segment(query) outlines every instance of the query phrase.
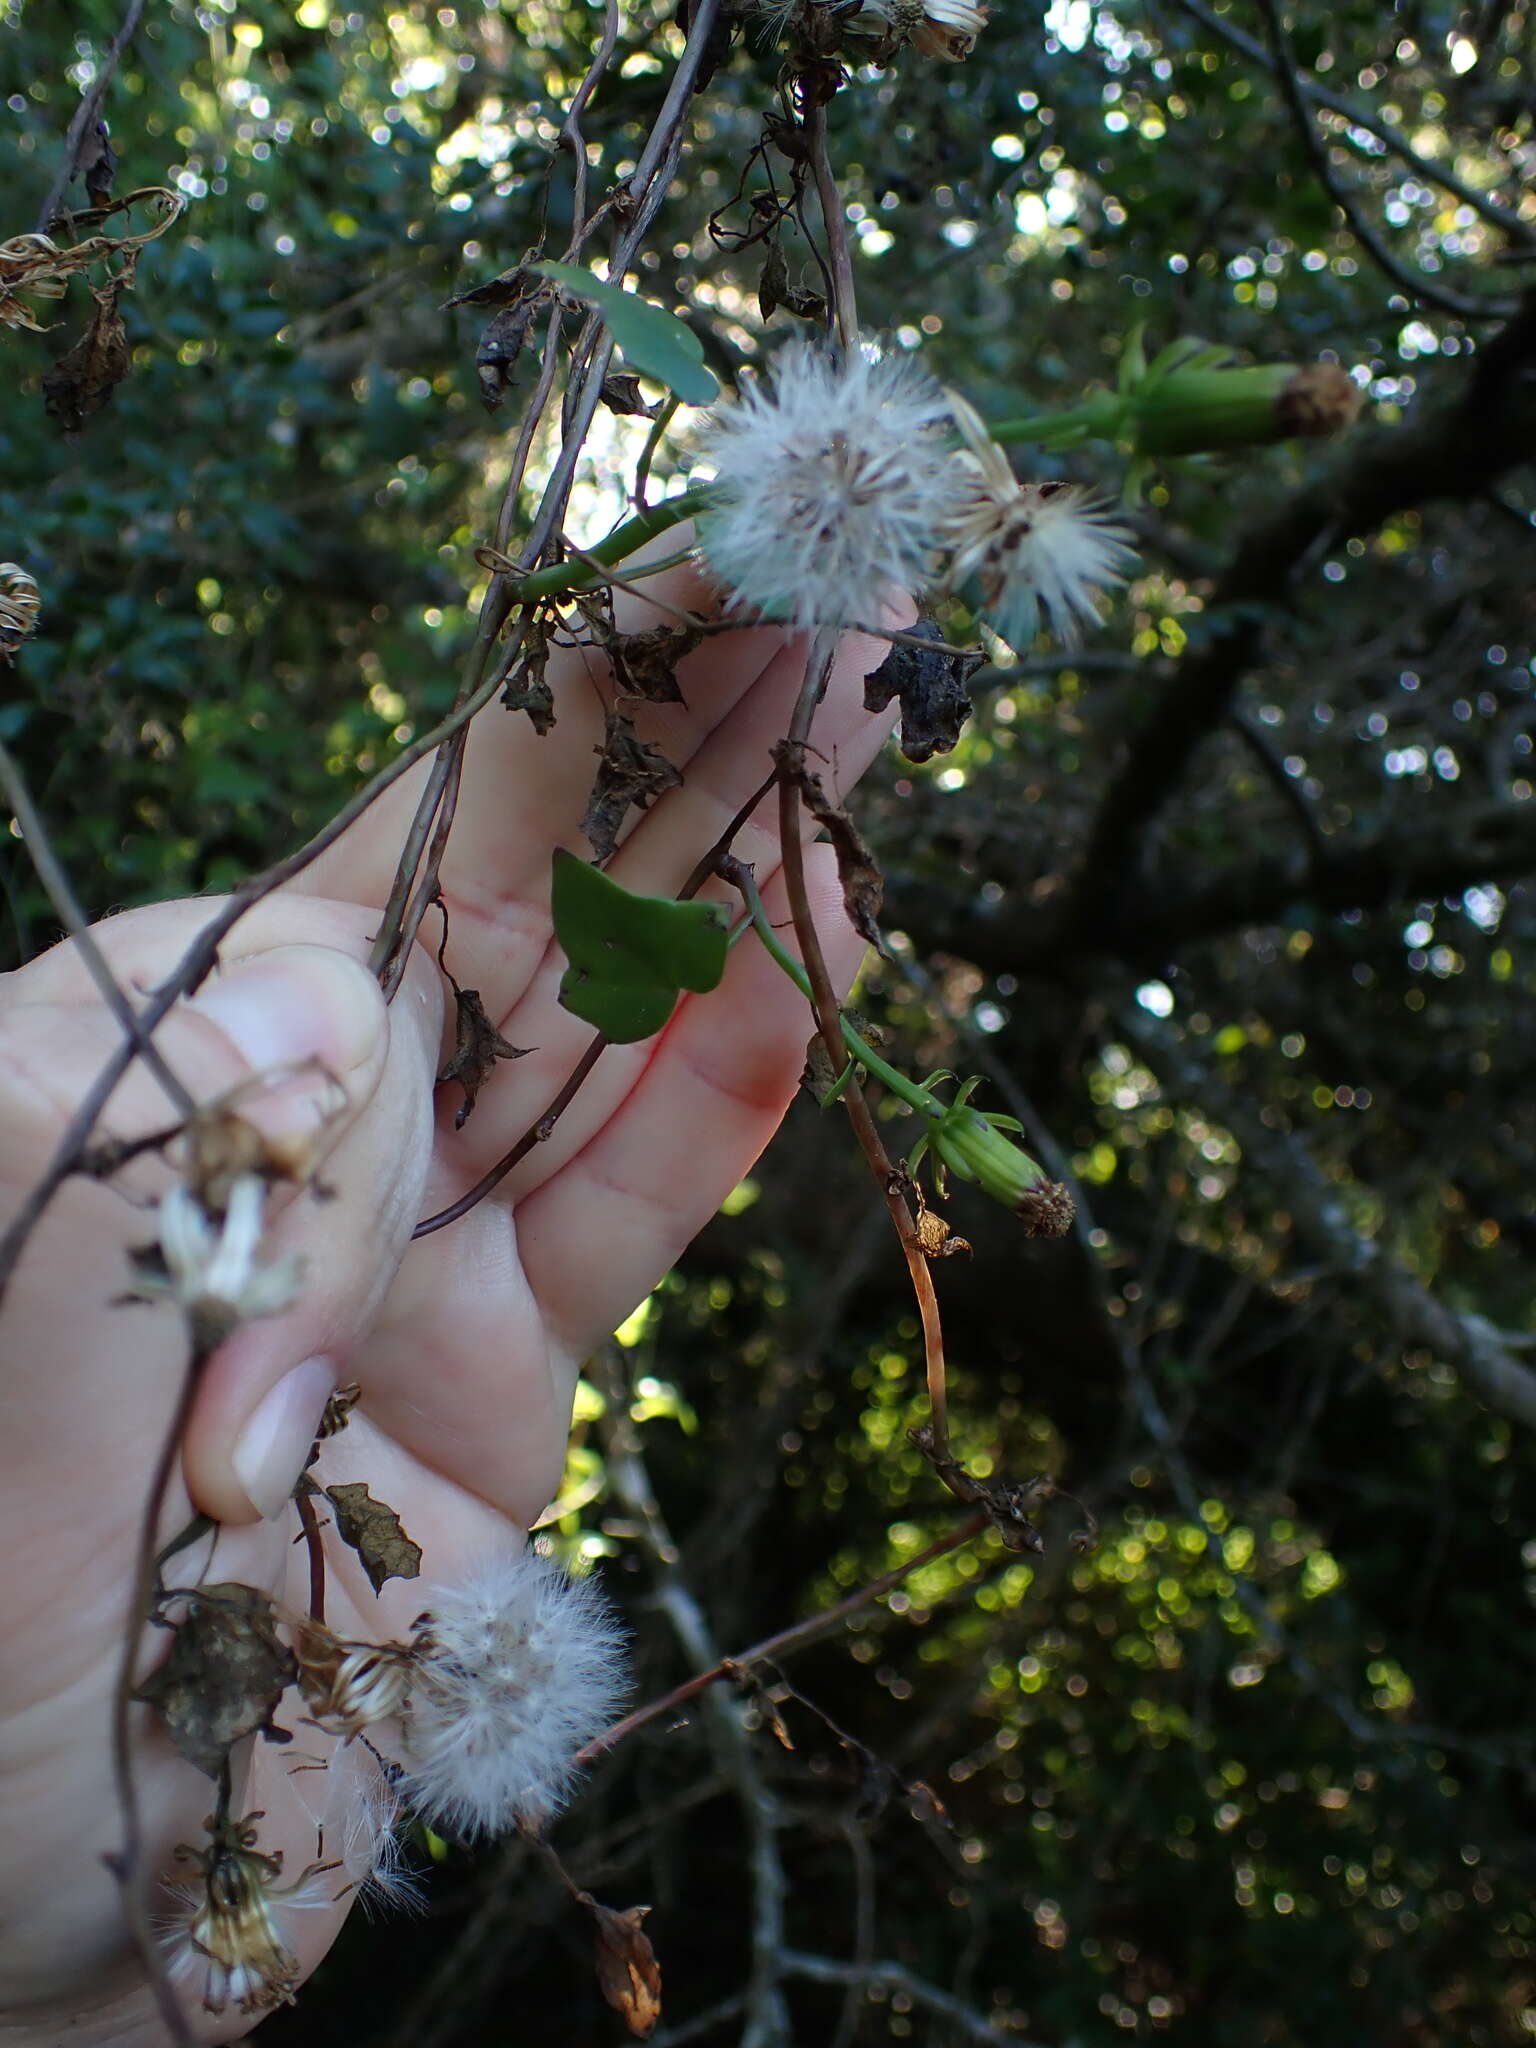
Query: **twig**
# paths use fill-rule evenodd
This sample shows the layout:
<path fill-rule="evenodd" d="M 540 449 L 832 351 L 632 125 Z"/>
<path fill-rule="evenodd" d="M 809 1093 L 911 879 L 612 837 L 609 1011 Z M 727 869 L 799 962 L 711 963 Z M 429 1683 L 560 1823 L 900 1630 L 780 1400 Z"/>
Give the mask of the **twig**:
<path fill-rule="evenodd" d="M 1500 227 L 1518 243 L 1528 246 L 1536 242 L 1530 222 L 1457 175 L 1455 171 L 1419 152 L 1400 128 L 1380 117 L 1367 107 L 1338 95 L 1296 66 L 1294 74 L 1304 99 L 1337 115 L 1351 127 L 1373 136 L 1410 168 L 1453 195 L 1493 225 Z M 1273 74 L 1279 69 L 1274 55 L 1260 42 L 1200 0 L 1172 0 L 1176 7 L 1240 54 Z"/>
<path fill-rule="evenodd" d="M 789 1949 L 781 1957 L 782 1966 L 788 1975 L 833 1985 L 857 1985 L 869 1990 L 876 1988 L 906 1996 L 912 2003 L 941 2017 L 971 2042 L 1012 2044 L 1012 2048 L 1029 2048 L 1011 2028 L 1007 2033 L 958 1998 L 890 1961 L 868 1964 L 846 1963 Z"/>
<path fill-rule="evenodd" d="M 1336 174 L 1303 92 L 1289 35 L 1277 0 L 1258 0 L 1268 24 L 1276 58 L 1275 76 L 1319 180 L 1360 244 L 1386 276 L 1407 295 L 1468 321 L 1510 317 L 1516 309 L 1514 301 L 1466 297 L 1439 285 L 1400 262 L 1379 233 L 1366 220 L 1353 194 Z"/>
<path fill-rule="evenodd" d="M 307 1478 L 302 1478 L 294 1497 L 307 1551 L 309 1579 L 309 1618 L 316 1624 L 323 1625 L 325 1621 L 326 1569 L 322 1532 Z"/>
<path fill-rule="evenodd" d="M 844 351 L 851 352 L 858 347 L 859 332 L 856 294 L 843 198 L 831 166 L 827 142 L 826 102 L 818 96 L 805 111 L 804 123 L 825 233 L 835 318 L 839 340 Z"/>
<path fill-rule="evenodd" d="M 38 877 L 106 1005 L 183 1119 L 194 1115 L 197 1104 L 156 1047 L 97 944 L 86 916 L 32 799 L 21 771 L 6 747 L 0 743 L 0 780 Z"/>
<path fill-rule="evenodd" d="M 971 1515 L 944 1536 L 891 1571 L 818 1614 L 786 1628 L 687 1680 L 664 1696 L 646 1703 L 593 1739 L 572 1761 L 583 1768 L 648 1724 L 673 1711 L 723 1679 L 733 1679 L 759 1661 L 780 1659 L 797 1651 L 892 1589 L 912 1572 L 971 1541 L 988 1527 L 990 1518 L 983 1512 Z"/>
<path fill-rule="evenodd" d="M 62 160 L 37 217 L 35 231 L 41 234 L 47 233 L 76 170 L 81 146 L 91 125 L 97 118 L 119 61 L 136 31 L 144 9 L 145 0 L 130 0 L 118 34 L 102 59 L 91 86 L 80 102 L 67 130 Z"/>

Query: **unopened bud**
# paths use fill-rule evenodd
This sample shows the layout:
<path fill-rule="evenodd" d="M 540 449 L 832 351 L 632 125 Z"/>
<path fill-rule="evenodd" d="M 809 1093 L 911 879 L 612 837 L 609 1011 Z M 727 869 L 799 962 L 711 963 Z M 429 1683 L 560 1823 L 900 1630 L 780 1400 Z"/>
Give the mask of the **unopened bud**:
<path fill-rule="evenodd" d="M 1215 351 L 1201 350 L 1160 370 L 1156 361 L 1129 397 L 1132 430 L 1137 453 L 1157 457 L 1189 455 L 1263 445 L 1294 437 L 1316 437 L 1334 434 L 1349 425 L 1360 411 L 1361 396 L 1352 379 L 1337 365 L 1317 364 L 1299 368 L 1286 364 L 1235 366 L 1211 360 Z"/>

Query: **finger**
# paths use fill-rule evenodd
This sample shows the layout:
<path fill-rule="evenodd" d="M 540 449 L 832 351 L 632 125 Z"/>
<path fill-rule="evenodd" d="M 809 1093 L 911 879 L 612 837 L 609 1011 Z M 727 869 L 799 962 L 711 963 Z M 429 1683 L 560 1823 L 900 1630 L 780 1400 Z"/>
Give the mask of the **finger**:
<path fill-rule="evenodd" d="M 787 727 L 804 675 L 804 650 L 786 647 L 756 688 L 700 750 L 685 786 L 646 814 L 609 869 L 624 886 L 643 893 L 673 894 L 772 768 L 772 746 Z M 444 1199 L 450 1200 L 504 1154 L 555 1094 L 590 1040 L 590 1029 L 559 1004 L 559 987 L 567 962 L 552 942 L 524 998 L 498 1020 L 505 1037 L 530 1054 L 499 1073 L 461 1136 L 443 1131 L 443 1153 L 460 1177 Z M 864 710 L 862 679 L 880 642 L 853 635 L 841 646 L 812 732 L 832 794 L 844 794 L 881 750 L 888 723 Z M 610 1048 L 554 1132 L 504 1184 L 503 1195 L 518 1200 L 561 1168 L 623 1100 L 655 1049 L 652 1040 L 636 1046 Z M 770 876 L 779 861 L 778 794 L 772 791 L 733 842 L 740 856 Z M 807 839 L 819 829 L 807 813 L 801 823 Z M 722 884 L 711 884 L 708 894 L 730 896 Z"/>
<path fill-rule="evenodd" d="M 737 945 L 719 991 L 684 1001 L 630 1097 L 564 1170 L 519 1206 L 517 1221 L 523 1265 L 556 1346 L 578 1361 L 622 1320 L 673 1263 L 757 1159 L 795 1095 L 814 1021 L 805 998 L 751 935 Z M 841 994 L 850 983 L 865 946 L 846 923 L 832 849 L 813 846 L 806 855 L 807 894 L 833 980 Z M 781 877 L 764 894 L 770 920 L 780 926 L 789 915 Z"/>
<path fill-rule="evenodd" d="M 305 1195 L 270 1233 L 273 1256 L 300 1235 L 323 1253 L 291 1318 L 256 1325 L 232 1393 L 225 1354 L 211 1361 L 206 1382 L 237 1435 L 286 1366 L 303 1362 L 311 1335 L 329 1336 L 342 1294 L 367 1295 L 410 1224 L 415 1189 L 398 1194 L 401 1217 L 381 1231 L 382 1255 L 355 1243 L 366 1233 L 352 1210 L 378 1202 L 361 1192 L 379 1143 L 379 1093 L 395 1049 L 412 1047 L 416 1101 L 426 1103 L 435 1064 L 438 1024 L 435 977 L 390 1016 L 362 962 L 370 919 L 350 906 L 262 905 L 239 929 L 248 953 L 162 1021 L 155 1042 L 197 1103 L 226 1100 L 272 1135 L 304 1136 L 347 1198 L 322 1207 Z M 77 1177 L 56 1199 L 26 1247 L 6 1303 L 6 1350 L 15 1400 L 12 1447 L 28 1493 L 85 1481 L 136 1495 L 170 1421 L 186 1364 L 186 1339 L 174 1306 L 123 1307 L 132 1247 L 153 1241 L 158 1223 L 152 1201 L 172 1175 L 164 1163 L 147 1161 L 110 1185 Z M 12 1206 L 22 1200 L 73 1110 L 120 1041 L 71 948 L 61 947 L 15 978 L 0 1054 L 0 1107 L 10 1138 L 5 1157 Z M 98 932 L 104 951 L 126 986 L 162 981 L 191 937 L 186 910 L 166 907 L 113 921 Z M 127 1140 L 178 1122 L 158 1087 L 136 1063 L 110 1098 L 102 1128 Z M 194 1496 L 210 1513 L 249 1520 L 258 1505 L 193 1454 L 187 1472 Z M 291 1442 L 315 1419 L 289 1411 Z M 281 1089 L 257 1085 L 276 1068 L 290 1076 Z M 394 1082 L 382 1121 L 400 1115 Z M 308 1397 L 316 1416 L 323 1397 L 311 1374 Z M 393 1188 L 402 1178 L 393 1164 L 380 1185 Z"/>
<path fill-rule="evenodd" d="M 536 735 L 525 717 L 494 703 L 481 713 L 468 736 L 453 832 L 441 872 L 445 895 L 462 910 L 463 944 L 480 944 L 470 926 L 485 924 L 504 972 L 515 981 L 518 955 L 532 972 L 547 932 L 547 855 L 555 843 L 575 840 L 592 787 L 614 681 L 608 659 L 589 644 L 552 650 L 545 677 L 554 698 L 555 724 L 547 736 Z M 683 706 L 625 705 L 641 733 L 684 773 L 698 746 L 753 686 L 785 641 L 780 628 L 749 627 L 711 637 L 677 666 Z M 401 781 L 299 879 L 298 887 L 310 894 L 384 903 L 409 825 L 432 768 L 428 760 Z M 676 622 L 676 610 L 717 612 L 718 596 L 691 562 L 663 572 L 637 592 L 614 591 L 614 617 L 619 631 L 630 632 Z M 467 953 L 460 980 L 480 986 L 478 960 Z M 679 537 L 667 534 L 640 557 L 671 552 Z M 532 926 L 532 956 L 523 934 Z"/>

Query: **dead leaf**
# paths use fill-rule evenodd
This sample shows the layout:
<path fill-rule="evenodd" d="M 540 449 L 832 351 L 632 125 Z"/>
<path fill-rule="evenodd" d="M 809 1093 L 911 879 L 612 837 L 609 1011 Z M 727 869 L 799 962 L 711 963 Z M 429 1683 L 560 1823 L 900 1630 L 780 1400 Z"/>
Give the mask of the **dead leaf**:
<path fill-rule="evenodd" d="M 547 627 L 542 620 L 530 627 L 523 657 L 509 679 L 500 701 L 504 709 L 525 711 L 537 735 L 542 738 L 551 730 L 556 721 L 552 691 L 545 678 L 549 655 Z"/>
<path fill-rule="evenodd" d="M 676 664 L 699 645 L 705 634 L 695 626 L 662 624 L 652 629 L 630 634 L 614 634 L 605 641 L 604 649 L 612 663 L 618 683 L 624 694 L 657 703 L 685 703 L 675 672 Z"/>
<path fill-rule="evenodd" d="M 618 415 L 642 417 L 654 421 L 660 414 L 661 406 L 646 406 L 642 395 L 639 378 L 632 373 L 616 372 L 605 377 L 600 392 L 601 401 L 609 410 Z"/>
<path fill-rule="evenodd" d="M 78 342 L 47 371 L 42 378 L 46 410 L 59 421 L 66 433 L 74 434 L 107 403 L 116 387 L 129 375 L 131 355 L 119 306 L 120 296 L 132 281 L 126 272 L 100 289 L 91 287 L 97 308 L 85 333 Z"/>
<path fill-rule="evenodd" d="M 106 122 L 98 120 L 82 140 L 76 159 L 75 175 L 83 175 L 88 196 L 93 207 L 104 207 L 110 203 L 117 166 L 117 157 L 110 140 Z"/>
<path fill-rule="evenodd" d="M 900 749 L 909 760 L 920 763 L 954 748 L 972 707 L 965 690 L 971 675 L 984 659 L 979 653 L 953 654 L 895 641 L 879 667 L 864 678 L 864 708 L 874 714 L 884 710 L 894 697 L 901 701 Z M 921 617 L 909 631 L 921 639 L 943 641 L 935 621 Z"/>
<path fill-rule="evenodd" d="M 916 1219 L 916 1231 L 919 1248 L 929 1260 L 969 1253 L 973 1250 L 970 1243 L 952 1232 L 946 1220 L 935 1211 L 923 1206 Z"/>
<path fill-rule="evenodd" d="M 462 305 L 481 305 L 508 307 L 520 300 L 536 297 L 539 280 L 530 278 L 525 269 L 519 266 L 483 283 L 451 296 L 443 305 L 443 311 Z"/>
<path fill-rule="evenodd" d="M 274 1727 L 271 1718 L 285 1689 L 297 1675 L 295 1657 L 277 1636 L 274 1602 L 269 1595 L 242 1584 L 228 1583 L 198 1588 L 195 1593 L 172 1596 L 188 1602 L 185 1618 L 174 1624 L 174 1639 L 168 1657 L 134 1696 L 159 1711 L 179 1752 L 210 1778 L 218 1778 L 235 1743 L 260 1729 L 272 1740 L 288 1741 L 288 1732 Z"/>
<path fill-rule="evenodd" d="M 608 711 L 603 745 L 597 749 L 601 763 L 580 827 L 600 862 L 615 850 L 618 832 L 631 805 L 645 810 L 655 798 L 682 784 L 681 773 L 664 755 L 641 740 L 631 719 L 616 711 Z"/>
<path fill-rule="evenodd" d="M 758 286 L 759 314 L 765 322 L 779 306 L 785 304 L 790 290 L 787 263 L 781 246 L 776 240 L 770 243 Z"/>
<path fill-rule="evenodd" d="M 834 846 L 847 914 L 856 931 L 878 950 L 884 950 L 878 922 L 883 899 L 883 882 L 870 847 L 846 811 L 829 797 L 818 776 L 804 764 L 803 749 L 792 749 L 786 741 L 775 747 L 775 758 L 788 766 L 800 788 L 807 808 L 828 833 Z"/>
<path fill-rule="evenodd" d="M 355 1550 L 376 1592 L 391 1578 L 411 1579 L 419 1576 L 422 1549 L 407 1536 L 394 1509 L 372 1497 L 365 1483 L 340 1484 L 323 1489 L 334 1510 L 336 1528 L 343 1541 Z"/>
<path fill-rule="evenodd" d="M 537 303 L 537 298 L 531 295 L 496 313 L 481 334 L 476 350 L 475 363 L 483 403 L 489 412 L 498 409 L 511 389 L 516 362 L 522 351 Z"/>
<path fill-rule="evenodd" d="M 498 1059 L 517 1059 L 532 1049 L 515 1047 L 491 1024 L 477 990 L 455 988 L 457 1018 L 455 1051 L 437 1078 L 440 1083 L 456 1081 L 463 1090 L 464 1100 L 455 1118 L 455 1130 L 462 1129 L 474 1109 L 478 1092 L 489 1078 Z"/>
<path fill-rule="evenodd" d="M 593 1915 L 596 1931 L 596 1960 L 599 1985 L 607 2002 L 623 2017 L 632 2035 L 642 2037 L 652 2033 L 661 2016 L 661 1972 L 651 1945 L 640 1924 L 651 1909 L 644 1905 L 619 1911 L 608 1909 L 586 1895 L 581 1896 Z"/>

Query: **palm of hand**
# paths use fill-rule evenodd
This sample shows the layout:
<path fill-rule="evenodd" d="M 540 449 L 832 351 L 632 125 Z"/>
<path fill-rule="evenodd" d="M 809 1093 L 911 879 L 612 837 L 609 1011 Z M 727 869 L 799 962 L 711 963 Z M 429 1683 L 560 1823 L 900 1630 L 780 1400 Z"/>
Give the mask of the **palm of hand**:
<path fill-rule="evenodd" d="M 308 1596 L 292 1508 L 258 1522 L 230 1457 L 241 1428 L 293 1366 L 318 1357 L 364 1392 L 350 1426 L 321 1449 L 322 1481 L 365 1480 L 423 1548 L 426 1580 L 528 1527 L 557 1488 L 574 1379 L 582 1359 L 667 1269 L 765 1144 L 793 1092 L 809 1027 L 802 999 L 754 943 L 735 948 L 720 991 L 686 1000 L 659 1039 L 608 1051 L 553 1133 L 491 1197 L 453 1227 L 411 1245 L 411 1227 L 470 1187 L 546 1107 L 591 1036 L 555 999 L 562 962 L 549 933 L 548 876 L 553 845 L 583 849 L 578 830 L 611 689 L 606 663 L 575 649 L 550 663 L 559 723 L 546 741 L 493 707 L 472 734 L 444 883 L 450 965 L 525 1058 L 499 1065 L 463 1132 L 452 1130 L 458 1091 L 431 1105 L 444 1047 L 442 978 L 420 945 L 384 1030 L 361 970 L 420 780 L 409 776 L 303 878 L 302 890 L 265 901 L 238 927 L 224 963 L 282 948 L 353 1014 L 329 1062 L 344 1069 L 348 1104 L 323 1173 L 332 1198 L 295 1197 L 270 1225 L 270 1249 L 298 1248 L 307 1263 L 302 1298 L 282 1316 L 244 1326 L 215 1356 L 199 1389 L 164 1527 L 177 1529 L 195 1504 L 223 1524 L 203 1576 L 261 1586 L 300 1614 Z M 150 1219 L 113 1189 L 76 1179 L 56 1201 L 13 1282 L 3 1326 L 13 1481 L 0 1489 L 0 1531 L 12 1594 L 0 1695 L 0 1979 L 48 2026 L 67 2010 L 82 2042 L 157 2038 L 102 1858 L 121 1839 L 108 1761 L 111 1707 L 143 1496 L 184 1372 L 185 1337 L 172 1310 L 117 1307 L 127 1248 L 151 1235 Z M 672 892 L 766 774 L 804 673 L 805 644 L 760 627 L 708 640 L 679 670 L 686 705 L 639 708 L 636 723 L 684 772 L 685 782 L 632 824 L 611 871 L 631 889 Z M 71 950 L 62 947 L 17 975 L 0 1020 L 7 1207 L 24 1193 L 116 1037 Z M 332 1746 L 302 1725 L 291 1748 L 256 1744 L 238 1810 L 263 1809 L 261 1848 L 282 1850 L 287 1876 L 315 1861 L 327 1774 L 292 1769 Z M 176 1842 L 197 1843 L 211 1792 L 146 1718 L 139 1769 L 149 1879 L 168 1871 Z M 847 787 L 877 750 L 883 730 L 861 711 L 859 679 L 884 650 L 868 639 L 845 644 L 813 736 Z M 208 912 L 192 902 L 131 914 L 98 930 L 121 981 L 141 989 L 165 978 Z M 328 1538 L 328 1621 L 364 1641 L 402 1635 L 425 1603 L 421 1585 L 393 1581 L 377 1599 L 350 1553 Z M 160 1041 L 200 1101 L 252 1071 L 219 1030 L 179 1011 Z M 816 848 L 807 875 L 834 976 L 850 973 L 860 948 L 836 913 L 836 878 Z M 771 800 L 734 842 L 758 870 L 774 921 L 785 917 Z M 115 1135 L 165 1124 L 164 1102 L 137 1072 L 114 1097 L 106 1122 Z M 293 1918 L 290 1943 L 307 1973 L 354 1902 L 348 1895 Z M 233 2011 L 198 2021 L 207 2040 L 235 2039 L 255 2022 Z M 705 601 L 687 571 L 657 582 L 671 603 Z M 621 596 L 620 629 L 653 624 L 655 615 Z"/>

